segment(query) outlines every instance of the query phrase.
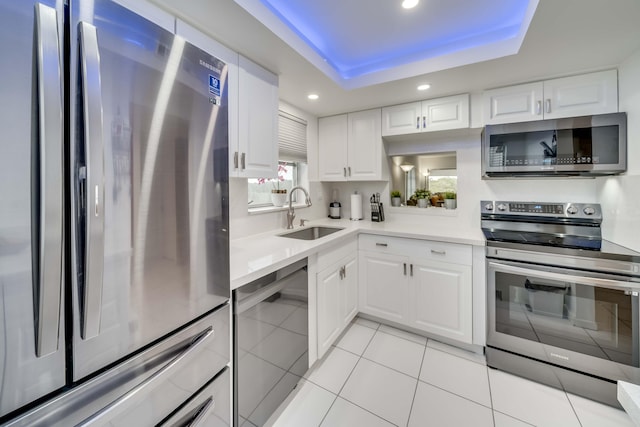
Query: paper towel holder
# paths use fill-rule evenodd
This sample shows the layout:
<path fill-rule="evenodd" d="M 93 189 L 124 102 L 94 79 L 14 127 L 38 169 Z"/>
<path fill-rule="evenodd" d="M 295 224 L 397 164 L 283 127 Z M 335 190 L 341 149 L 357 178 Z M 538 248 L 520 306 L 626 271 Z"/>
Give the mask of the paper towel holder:
<path fill-rule="evenodd" d="M 362 209 L 362 198 L 361 193 L 360 195 L 357 190 L 351 195 L 350 202 L 351 200 L 350 213 L 350 221 L 359 221 L 363 219 Z"/>

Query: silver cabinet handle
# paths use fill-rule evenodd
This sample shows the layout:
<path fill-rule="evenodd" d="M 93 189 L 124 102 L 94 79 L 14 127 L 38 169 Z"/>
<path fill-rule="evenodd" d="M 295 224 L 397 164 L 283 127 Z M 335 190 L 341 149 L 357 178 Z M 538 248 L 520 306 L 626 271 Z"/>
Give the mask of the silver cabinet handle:
<path fill-rule="evenodd" d="M 61 71 L 57 24 L 57 11 L 50 7 L 36 3 L 35 14 L 36 24 L 34 28 L 37 47 L 35 54 L 37 89 L 35 94 L 38 111 L 37 134 L 37 146 L 33 147 L 34 152 L 40 153 L 33 158 L 39 159 L 39 164 L 32 165 L 37 175 L 32 181 L 36 207 L 33 213 L 34 234 L 38 243 L 32 246 L 32 250 L 38 254 L 32 258 L 39 261 L 34 267 L 33 275 L 35 308 L 34 313 L 35 339 L 35 352 L 38 358 L 58 351 L 62 277 L 63 191 L 63 133 Z"/>
<path fill-rule="evenodd" d="M 431 249 L 430 253 L 437 255 L 446 255 L 446 251 L 444 250 L 439 250 Z"/>
<path fill-rule="evenodd" d="M 426 122 L 426 116 L 423 116 L 423 129 L 425 129 L 427 127 Z"/>
<path fill-rule="evenodd" d="M 542 113 L 542 102 L 543 101 L 539 100 L 537 101 L 536 102 L 536 115 L 541 115 Z"/>
<path fill-rule="evenodd" d="M 351 173 L 351 168 L 350 166 L 346 169 L 348 169 L 348 175 L 350 178 L 352 174 Z"/>
<path fill-rule="evenodd" d="M 545 113 L 551 113 L 551 99 L 546 99 L 545 104 Z"/>
<path fill-rule="evenodd" d="M 343 169 L 343 176 L 346 177 L 347 177 L 347 173 L 346 168 L 345 166 Z"/>
<path fill-rule="evenodd" d="M 407 264 L 405 263 L 403 263 L 403 275 L 405 275 L 406 277 L 407 273 Z"/>
<path fill-rule="evenodd" d="M 80 46 L 84 128 L 84 142 L 87 155 L 86 160 L 87 199 L 85 206 L 93 208 L 91 213 L 87 212 L 86 218 L 85 245 L 86 249 L 84 271 L 84 293 L 81 305 L 81 335 L 83 339 L 88 339 L 99 335 L 101 314 L 104 259 L 104 217 L 101 210 L 104 198 L 104 153 L 102 119 L 102 105 L 100 67 L 100 60 L 96 27 L 86 22 L 81 22 L 79 28 Z"/>
<path fill-rule="evenodd" d="M 416 119 L 416 129 L 420 129 L 420 118 L 419 115 Z"/>
<path fill-rule="evenodd" d="M 387 247 L 388 247 L 388 244 L 386 243 L 376 243 L 376 246 Z"/>
<path fill-rule="evenodd" d="M 210 413 L 212 412 L 215 407 L 215 402 L 212 395 L 208 397 L 208 398 L 200 407 L 196 412 L 195 416 L 187 425 L 187 427 L 197 427 L 203 425 L 203 421 L 205 421 Z"/>
<path fill-rule="evenodd" d="M 410 264 L 410 276 L 413 277 L 413 264 Z"/>
<path fill-rule="evenodd" d="M 246 168 L 246 154 L 244 151 L 241 155 L 241 170 L 245 170 Z"/>
<path fill-rule="evenodd" d="M 234 158 L 233 162 L 234 166 L 234 169 L 238 169 L 239 164 L 238 159 L 238 151 L 235 151 L 234 154 Z"/>
<path fill-rule="evenodd" d="M 149 393 L 173 374 L 176 367 L 189 362 L 190 356 L 198 353 L 199 349 L 205 345 L 214 334 L 214 329 L 210 326 L 195 336 L 190 344 L 176 356 L 165 365 L 149 377 L 134 387 L 129 391 L 77 425 L 78 426 L 84 426 L 103 425 L 118 415 L 130 408 L 139 404 L 149 397 Z"/>

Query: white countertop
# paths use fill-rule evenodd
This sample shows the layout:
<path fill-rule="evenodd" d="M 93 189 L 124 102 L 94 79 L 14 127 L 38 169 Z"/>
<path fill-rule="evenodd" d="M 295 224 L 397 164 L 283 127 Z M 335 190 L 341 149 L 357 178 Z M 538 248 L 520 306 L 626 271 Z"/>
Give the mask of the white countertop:
<path fill-rule="evenodd" d="M 343 239 L 355 236 L 361 233 L 373 234 L 484 246 L 485 241 L 480 228 L 472 236 L 468 233 L 462 234 L 457 229 L 437 227 L 405 221 L 389 220 L 378 223 L 366 220 L 360 221 L 323 219 L 309 222 L 304 228 L 296 226 L 293 230 L 279 229 L 230 241 L 230 248 L 231 268 L 230 273 L 232 290 L 296 261 L 309 256 Z M 310 241 L 281 237 L 279 235 L 287 232 L 319 225 L 345 228 L 330 235 Z"/>
<path fill-rule="evenodd" d="M 635 424 L 640 426 L 640 386 L 630 383 L 622 381 L 618 381 L 617 390 L 617 398 L 619 402 Z"/>

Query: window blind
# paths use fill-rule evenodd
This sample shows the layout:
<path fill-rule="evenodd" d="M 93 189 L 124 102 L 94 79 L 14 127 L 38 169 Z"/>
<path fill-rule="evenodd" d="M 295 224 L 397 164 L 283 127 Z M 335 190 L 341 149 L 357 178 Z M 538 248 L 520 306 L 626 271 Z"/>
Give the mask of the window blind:
<path fill-rule="evenodd" d="M 297 117 L 283 111 L 279 111 L 279 130 L 279 160 L 290 161 L 298 161 L 307 162 L 307 124 L 306 120 Z"/>

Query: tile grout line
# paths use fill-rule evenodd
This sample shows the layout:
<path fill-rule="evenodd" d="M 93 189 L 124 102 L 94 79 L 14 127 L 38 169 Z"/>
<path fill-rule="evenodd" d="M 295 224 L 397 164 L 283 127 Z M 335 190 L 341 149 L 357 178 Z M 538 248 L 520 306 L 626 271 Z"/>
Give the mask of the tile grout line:
<path fill-rule="evenodd" d="M 332 404 L 332 408 L 338 398 L 340 398 L 369 413 L 376 417 L 385 421 L 392 425 L 397 426 L 397 425 L 377 414 L 349 400 L 344 397 L 340 396 L 340 394 L 344 388 L 351 377 L 361 359 L 370 360 L 363 357 L 364 353 L 379 330 L 380 325 L 379 322 L 377 328 L 368 328 L 370 329 L 374 329 L 374 333 L 371 337 L 369 341 L 363 350 L 362 355 L 358 355 L 345 349 L 335 346 L 333 346 L 342 350 L 358 356 L 358 360 L 350 372 L 336 396 L 336 398 Z M 351 324 L 358 324 L 355 321 Z M 360 325 L 360 326 L 368 327 L 364 325 Z M 370 361 L 374 364 L 376 362 Z M 325 418 L 329 411 L 327 413 L 323 419 Z M 383 366 L 385 365 L 377 364 Z"/>
<path fill-rule="evenodd" d="M 582 421 L 581 421 L 573 404 L 566 391 L 565 390 L 561 390 L 564 392 L 565 396 L 568 401 L 573 412 L 580 426 L 582 427 Z"/>
<path fill-rule="evenodd" d="M 418 373 L 418 377 L 416 379 L 416 385 L 414 391 L 413 397 L 410 408 L 409 412 L 409 416 L 407 420 L 407 427 L 409 426 L 409 422 L 410 422 L 416 395 L 417 394 L 417 390 L 420 380 L 420 376 L 424 364 L 424 360 L 426 353 L 427 346 L 428 340 L 426 341 L 424 346 L 422 359 Z"/>

